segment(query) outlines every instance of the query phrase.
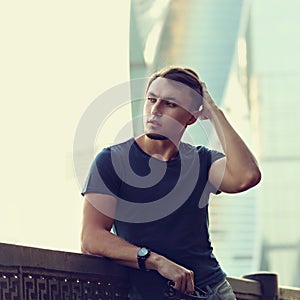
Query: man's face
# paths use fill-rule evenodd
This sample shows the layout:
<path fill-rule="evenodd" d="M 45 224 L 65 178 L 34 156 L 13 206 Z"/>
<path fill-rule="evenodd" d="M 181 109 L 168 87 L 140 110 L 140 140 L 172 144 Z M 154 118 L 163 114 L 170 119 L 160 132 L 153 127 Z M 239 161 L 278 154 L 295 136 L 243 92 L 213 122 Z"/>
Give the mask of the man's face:
<path fill-rule="evenodd" d="M 176 81 L 160 77 L 157 77 L 151 84 L 147 92 L 144 108 L 144 114 L 145 132 L 147 135 L 168 137 L 170 139 L 181 137 L 186 127 L 195 122 L 195 118 L 193 114 L 197 117 L 197 112 L 193 107 L 193 97 L 198 96 L 196 92 L 186 85 Z"/>

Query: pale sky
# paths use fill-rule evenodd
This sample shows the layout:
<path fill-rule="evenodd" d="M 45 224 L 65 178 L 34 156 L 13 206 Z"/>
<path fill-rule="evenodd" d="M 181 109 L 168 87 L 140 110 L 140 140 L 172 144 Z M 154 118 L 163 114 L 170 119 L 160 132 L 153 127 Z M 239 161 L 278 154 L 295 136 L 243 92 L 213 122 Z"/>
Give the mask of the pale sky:
<path fill-rule="evenodd" d="M 129 76 L 129 1 L 105 1 L 93 0 L 86 2 L 68 0 L 47 2 L 35 0 L 19 1 L 0 1 L 1 50 L 0 61 L 1 136 L 2 140 L 0 157 L 2 194 L 1 199 L 0 242 L 20 244 L 52 249 L 79 251 L 79 242 L 82 198 L 80 194 L 80 188 L 74 177 L 72 156 L 74 135 L 79 121 L 88 106 L 104 91 L 127 80 Z M 116 129 L 113 122 L 106 128 L 111 136 Z M 122 117 L 129 118 L 130 110 L 122 110 Z"/>

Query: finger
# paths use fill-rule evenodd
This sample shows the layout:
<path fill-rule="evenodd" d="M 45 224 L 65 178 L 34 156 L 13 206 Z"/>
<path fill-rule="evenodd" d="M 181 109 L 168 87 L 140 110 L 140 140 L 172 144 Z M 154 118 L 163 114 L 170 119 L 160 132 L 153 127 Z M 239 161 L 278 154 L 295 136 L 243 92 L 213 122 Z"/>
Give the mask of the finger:
<path fill-rule="evenodd" d="M 188 273 L 188 277 L 186 281 L 186 293 L 190 293 L 189 294 L 194 292 L 195 289 L 194 284 L 194 275 L 193 271 L 190 271 L 189 275 Z"/>
<path fill-rule="evenodd" d="M 175 282 L 174 288 L 179 291 L 183 293 L 184 292 L 182 288 L 182 279 L 180 278 L 178 278 Z"/>
<path fill-rule="evenodd" d="M 205 85 L 205 82 L 201 80 L 199 80 L 199 81 L 202 86 Z"/>
<path fill-rule="evenodd" d="M 187 281 L 186 274 L 182 275 L 176 280 L 174 288 L 178 290 L 182 293 L 185 293 L 187 286 Z"/>
<path fill-rule="evenodd" d="M 188 271 L 182 276 L 180 280 L 180 284 L 178 284 L 178 290 L 182 293 L 192 293 L 194 291 L 193 286 L 193 280 L 192 271 Z"/>
<path fill-rule="evenodd" d="M 200 113 L 198 118 L 201 120 L 206 120 L 207 118 L 206 113 L 205 115 L 205 111 L 201 111 L 201 113 Z"/>
<path fill-rule="evenodd" d="M 184 277 L 184 278 L 182 282 L 182 287 L 181 292 L 183 293 L 187 293 L 188 283 L 188 275 L 187 273 Z"/>
<path fill-rule="evenodd" d="M 206 86 L 205 82 L 201 82 L 202 88 L 203 90 L 207 90 L 207 86 Z"/>
<path fill-rule="evenodd" d="M 193 271 L 190 271 L 186 274 L 185 279 L 185 288 L 184 293 L 189 294 L 193 293 L 194 291 L 194 280 Z"/>

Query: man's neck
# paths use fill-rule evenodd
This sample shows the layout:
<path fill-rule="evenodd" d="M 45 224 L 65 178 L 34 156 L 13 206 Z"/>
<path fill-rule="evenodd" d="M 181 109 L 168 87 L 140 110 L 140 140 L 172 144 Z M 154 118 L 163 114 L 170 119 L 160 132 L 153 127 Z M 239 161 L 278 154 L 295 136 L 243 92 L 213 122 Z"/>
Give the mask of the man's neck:
<path fill-rule="evenodd" d="M 150 137 L 144 134 L 140 136 L 135 139 L 138 144 L 144 152 L 151 156 L 163 161 L 168 161 L 173 159 L 177 156 L 180 139 L 177 143 L 177 140 L 175 146 L 174 142 L 167 138 L 161 139 L 153 138 L 151 135 Z"/>

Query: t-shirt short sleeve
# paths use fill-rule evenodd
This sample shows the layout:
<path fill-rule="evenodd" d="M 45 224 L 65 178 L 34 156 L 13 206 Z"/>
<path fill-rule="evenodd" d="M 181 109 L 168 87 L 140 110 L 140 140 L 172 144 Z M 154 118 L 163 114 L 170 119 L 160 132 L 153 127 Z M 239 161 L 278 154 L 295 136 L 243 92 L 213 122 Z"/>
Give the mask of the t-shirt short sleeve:
<path fill-rule="evenodd" d="M 118 195 L 121 182 L 113 167 L 111 157 L 111 152 L 110 148 L 105 148 L 97 155 L 93 162 L 91 166 L 85 183 L 81 194 L 84 195 L 87 193 L 96 193 L 112 195 L 112 196 L 117 197 Z"/>
<path fill-rule="evenodd" d="M 207 148 L 203 146 L 199 146 L 201 147 L 198 147 L 198 151 L 200 158 L 200 160 L 205 162 L 207 175 L 208 174 L 211 166 L 214 162 L 226 156 L 222 153 L 216 150 L 212 150 Z M 216 187 L 209 183 L 211 190 L 212 193 L 217 194 L 221 193 L 221 191 Z"/>
<path fill-rule="evenodd" d="M 210 162 L 209 169 L 213 163 L 218 160 L 226 156 L 222 153 L 218 151 L 214 150 L 208 150 L 208 153 L 210 157 Z"/>

